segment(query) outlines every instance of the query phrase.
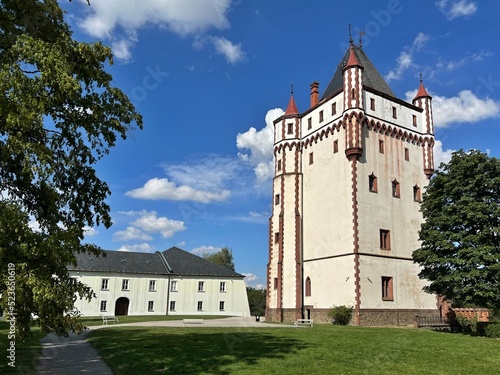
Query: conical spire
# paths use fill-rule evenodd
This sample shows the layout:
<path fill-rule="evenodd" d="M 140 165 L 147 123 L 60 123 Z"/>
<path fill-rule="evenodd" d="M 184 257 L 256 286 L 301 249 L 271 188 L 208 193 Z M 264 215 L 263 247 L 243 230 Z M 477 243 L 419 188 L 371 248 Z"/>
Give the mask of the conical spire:
<path fill-rule="evenodd" d="M 295 115 L 299 113 L 294 99 L 293 92 L 293 83 L 292 85 L 291 92 L 291 96 L 287 107 L 285 113 L 285 115 Z"/>
<path fill-rule="evenodd" d="M 349 49 L 349 58 L 344 68 L 344 69 L 353 66 L 361 66 L 354 52 L 354 47 L 352 44 Z"/>
<path fill-rule="evenodd" d="M 420 85 L 417 93 L 414 99 L 412 100 L 415 100 L 422 97 L 426 97 L 431 98 L 431 97 L 427 92 L 423 84 L 422 78 L 422 74 L 420 74 Z"/>

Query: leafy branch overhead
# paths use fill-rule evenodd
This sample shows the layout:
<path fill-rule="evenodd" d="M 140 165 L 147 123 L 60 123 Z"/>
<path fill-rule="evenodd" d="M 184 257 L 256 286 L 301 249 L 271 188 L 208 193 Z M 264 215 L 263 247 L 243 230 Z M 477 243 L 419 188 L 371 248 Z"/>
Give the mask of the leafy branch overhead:
<path fill-rule="evenodd" d="M 8 262 L 16 265 L 16 308 L 24 313 L 18 319 L 18 328 L 21 334 L 27 334 L 29 317 L 34 313 L 45 330 L 55 329 L 62 334 L 74 327 L 74 320 L 59 317 L 71 305 L 76 292 L 85 299 L 91 297 L 91 291 L 69 278 L 65 265 L 74 262 L 73 252 L 89 251 L 95 253 L 99 250 L 96 246 L 82 244 L 84 227 L 102 224 L 106 227 L 111 226 L 110 209 L 105 199 L 111 194 L 108 185 L 97 176 L 94 166 L 99 159 L 108 154 L 119 138 L 124 139 L 135 128 L 142 129 L 142 118 L 126 95 L 112 84 L 112 77 L 104 68 L 113 61 L 111 49 L 99 43 L 82 43 L 74 40 L 57 0 L 19 0 L 1 2 L 0 9 L 0 221 L 0 262 L 4 276 Z M 36 222 L 40 231 L 34 231 L 28 224 L 29 220 Z M 0 295 L 5 289 L 4 277 L 0 286 Z"/>
<path fill-rule="evenodd" d="M 478 151 L 466 152 L 462 150 L 454 153 L 450 162 L 442 165 L 432 178 L 423 198 L 421 209 L 425 220 L 420 231 L 422 247 L 414 252 L 413 257 L 415 262 L 422 266 L 419 276 L 430 281 L 426 291 L 441 294 L 459 305 L 472 305 L 500 308 L 500 160 Z"/>

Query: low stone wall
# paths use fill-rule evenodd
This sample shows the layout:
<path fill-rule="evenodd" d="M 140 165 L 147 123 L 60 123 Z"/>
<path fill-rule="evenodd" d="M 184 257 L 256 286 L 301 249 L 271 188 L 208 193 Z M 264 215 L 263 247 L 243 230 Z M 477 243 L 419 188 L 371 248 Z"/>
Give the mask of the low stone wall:
<path fill-rule="evenodd" d="M 456 315 L 457 316 L 462 316 L 468 319 L 472 319 L 476 318 L 478 322 L 489 322 L 489 310 L 487 309 L 475 308 L 452 308 L 451 311 L 453 311 Z"/>

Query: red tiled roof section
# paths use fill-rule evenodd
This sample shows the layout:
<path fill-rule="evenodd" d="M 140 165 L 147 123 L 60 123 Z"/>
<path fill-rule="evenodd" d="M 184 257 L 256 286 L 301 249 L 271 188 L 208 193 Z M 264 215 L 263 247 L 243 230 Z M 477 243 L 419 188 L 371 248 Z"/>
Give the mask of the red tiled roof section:
<path fill-rule="evenodd" d="M 356 66 L 361 66 L 354 52 L 354 48 L 352 47 L 350 47 L 350 53 L 348 61 L 345 67 Z"/>
<path fill-rule="evenodd" d="M 292 115 L 297 114 L 299 113 L 293 95 L 292 95 L 289 102 L 285 112 L 285 115 Z"/>
<path fill-rule="evenodd" d="M 431 97 L 427 92 L 422 82 L 423 81 L 420 81 L 420 85 L 417 93 L 414 99 L 414 100 L 418 98 L 425 97 Z"/>

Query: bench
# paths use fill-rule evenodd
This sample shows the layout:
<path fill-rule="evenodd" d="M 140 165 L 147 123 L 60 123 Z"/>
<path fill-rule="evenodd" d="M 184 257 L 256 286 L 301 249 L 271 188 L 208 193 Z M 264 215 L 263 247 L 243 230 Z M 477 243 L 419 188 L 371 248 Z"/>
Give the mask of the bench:
<path fill-rule="evenodd" d="M 200 326 L 200 324 L 203 328 L 204 324 L 203 319 L 183 319 L 183 326 L 192 326 L 190 325 Z"/>
<path fill-rule="evenodd" d="M 311 319 L 297 319 L 294 324 L 294 327 L 304 326 L 307 325 L 311 327 L 313 327 L 313 320 Z"/>
<path fill-rule="evenodd" d="M 417 316 L 417 327 L 420 328 L 442 329 L 452 329 L 452 327 L 449 321 L 445 319 L 437 317 L 431 317 Z"/>
<path fill-rule="evenodd" d="M 107 326 L 108 322 L 112 322 L 116 324 L 117 323 L 119 322 L 118 318 L 114 316 L 102 316 L 102 324 Z"/>

